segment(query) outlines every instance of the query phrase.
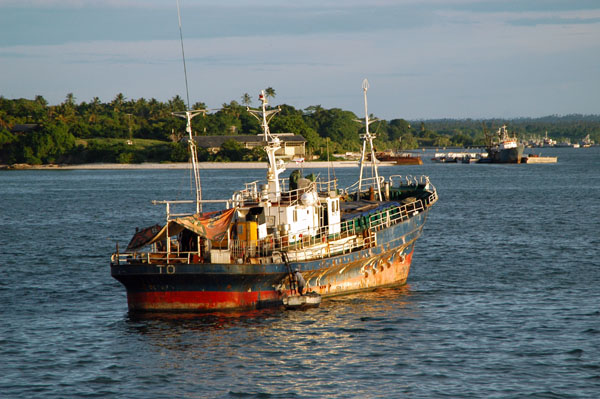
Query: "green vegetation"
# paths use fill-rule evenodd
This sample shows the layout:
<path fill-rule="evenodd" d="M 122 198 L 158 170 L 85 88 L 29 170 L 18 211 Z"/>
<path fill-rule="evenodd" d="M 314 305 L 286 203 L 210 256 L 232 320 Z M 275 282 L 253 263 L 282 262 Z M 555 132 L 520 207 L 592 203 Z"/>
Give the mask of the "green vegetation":
<path fill-rule="evenodd" d="M 0 164 L 27 163 L 32 164 L 113 162 L 124 163 L 155 162 L 185 162 L 188 158 L 187 147 L 181 140 L 185 135 L 185 120 L 173 116 L 172 112 L 186 110 L 185 102 L 178 96 L 166 102 L 145 99 L 129 100 L 119 93 L 110 103 L 103 103 L 96 97 L 89 102 L 76 103 L 73 94 L 68 94 L 60 105 L 50 105 L 40 95 L 33 99 L 6 99 L 0 96 Z M 377 149 L 409 150 L 424 147 L 459 147 L 480 146 L 484 144 L 483 125 L 492 131 L 504 123 L 522 139 L 544 136 L 546 131 L 552 139 L 578 141 L 589 134 L 594 142 L 600 142 L 600 116 L 569 115 L 530 119 L 524 118 L 512 120 L 457 120 L 447 119 L 410 122 L 404 119 L 382 120 L 373 123 L 369 130 L 377 135 L 375 142 Z M 359 136 L 364 130 L 354 113 L 337 108 L 325 109 L 317 104 L 302 110 L 283 104 L 279 115 L 271 121 L 271 131 L 300 134 L 307 139 L 307 154 L 326 159 L 327 147 L 330 154 L 360 150 Z M 193 120 L 193 130 L 199 135 L 220 135 L 257 134 L 261 131 L 259 124 L 245 109 L 252 103 L 252 97 L 245 92 L 240 98 L 242 105 L 234 100 L 223 105 L 221 110 Z M 264 160 L 264 153 L 261 149 L 247 150 L 233 140 L 227 140 L 216 155 L 199 148 L 199 161 L 241 161 Z M 15 126 L 35 123 L 36 129 L 15 131 Z M 267 97 L 275 98 L 275 90 L 269 87 L 265 92 Z M 204 103 L 195 103 L 192 108 L 205 108 Z"/>

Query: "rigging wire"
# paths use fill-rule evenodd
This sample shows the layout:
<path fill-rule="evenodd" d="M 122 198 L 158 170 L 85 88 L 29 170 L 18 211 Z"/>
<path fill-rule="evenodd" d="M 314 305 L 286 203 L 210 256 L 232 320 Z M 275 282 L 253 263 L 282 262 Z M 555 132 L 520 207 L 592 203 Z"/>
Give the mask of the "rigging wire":
<path fill-rule="evenodd" d="M 182 52 L 183 62 L 184 72 L 186 91 L 187 105 L 187 109 L 190 109 L 189 91 L 188 86 L 187 72 L 185 58 L 184 48 L 183 41 L 182 28 L 180 12 L 179 0 L 177 0 L 177 5 L 178 19 L 179 25 L 180 39 Z"/>

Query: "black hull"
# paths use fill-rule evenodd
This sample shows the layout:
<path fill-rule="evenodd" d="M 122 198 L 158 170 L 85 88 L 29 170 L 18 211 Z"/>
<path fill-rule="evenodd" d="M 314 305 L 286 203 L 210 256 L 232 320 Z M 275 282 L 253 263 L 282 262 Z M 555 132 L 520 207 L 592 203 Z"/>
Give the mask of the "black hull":
<path fill-rule="evenodd" d="M 478 161 L 480 163 L 520 163 L 523 155 L 524 147 L 523 145 L 519 145 L 515 148 L 497 150 L 493 149 L 488 151 L 488 158 L 483 158 Z"/>

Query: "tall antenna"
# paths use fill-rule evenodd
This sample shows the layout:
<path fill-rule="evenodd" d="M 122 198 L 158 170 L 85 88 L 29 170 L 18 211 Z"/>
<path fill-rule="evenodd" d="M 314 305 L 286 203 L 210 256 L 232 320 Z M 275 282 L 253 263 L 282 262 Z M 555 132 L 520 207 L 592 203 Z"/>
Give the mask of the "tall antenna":
<path fill-rule="evenodd" d="M 187 109 L 190 109 L 189 91 L 188 86 L 187 73 L 185 59 L 184 47 L 183 43 L 182 28 L 180 12 L 179 0 L 177 0 L 177 7 L 178 17 L 180 36 L 181 47 L 182 53 L 184 70 L 185 82 L 186 89 L 187 105 Z"/>
<path fill-rule="evenodd" d="M 373 142 L 376 136 L 369 132 L 369 124 L 374 122 L 378 119 L 370 119 L 368 114 L 367 97 L 367 92 L 369 88 L 369 84 L 367 79 L 364 79 L 362 85 L 364 97 L 365 119 L 364 117 L 365 130 L 365 134 L 359 136 L 363 139 L 360 163 L 360 173 L 358 190 L 360 194 L 363 177 L 363 168 L 365 160 L 367 148 L 367 143 L 369 144 L 371 157 L 372 169 L 372 175 L 374 174 L 376 182 L 379 200 L 382 200 L 380 183 Z"/>
<path fill-rule="evenodd" d="M 185 60 L 185 56 L 183 42 L 182 28 L 180 12 L 179 0 L 177 0 L 177 7 L 179 27 L 184 70 L 187 101 L 187 110 L 182 112 L 172 112 L 173 115 L 186 119 L 186 131 L 188 134 L 188 140 L 192 164 L 192 169 L 194 174 L 196 197 L 196 213 L 202 212 L 202 197 L 200 176 L 198 168 L 197 150 L 192 129 L 192 118 L 200 114 L 206 115 L 206 110 L 191 110 L 190 108 L 189 93 Z"/>

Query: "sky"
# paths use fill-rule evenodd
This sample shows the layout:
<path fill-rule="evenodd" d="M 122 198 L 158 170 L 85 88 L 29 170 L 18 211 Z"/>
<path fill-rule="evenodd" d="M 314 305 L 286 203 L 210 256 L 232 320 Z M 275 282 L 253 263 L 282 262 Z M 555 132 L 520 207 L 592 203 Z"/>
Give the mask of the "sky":
<path fill-rule="evenodd" d="M 203 102 L 212 109 L 234 100 L 240 102 L 245 93 L 250 94 L 256 107 L 260 90 L 271 86 L 277 94 L 270 104 L 288 104 L 302 110 L 312 105 L 352 111 L 364 117 L 363 79 L 369 79 L 368 112 L 382 119 L 493 118 L 541 117 L 549 115 L 600 114 L 600 0 L 233 0 L 229 1 L 179 0 L 190 103 Z M 187 101 L 176 0 L 0 0 L 0 95 L 7 99 L 44 97 L 51 105 L 63 103 L 68 93 L 74 94 L 76 103 L 91 101 L 95 96 L 108 103 L 121 92 L 127 99 L 152 98 L 165 102 L 177 95 Z"/>

